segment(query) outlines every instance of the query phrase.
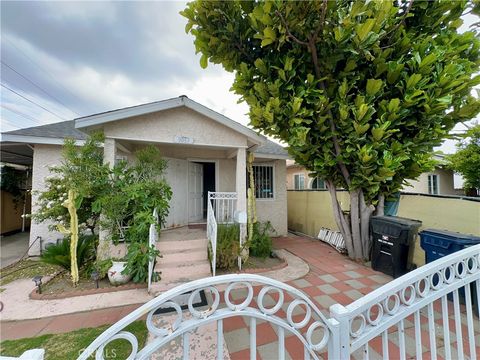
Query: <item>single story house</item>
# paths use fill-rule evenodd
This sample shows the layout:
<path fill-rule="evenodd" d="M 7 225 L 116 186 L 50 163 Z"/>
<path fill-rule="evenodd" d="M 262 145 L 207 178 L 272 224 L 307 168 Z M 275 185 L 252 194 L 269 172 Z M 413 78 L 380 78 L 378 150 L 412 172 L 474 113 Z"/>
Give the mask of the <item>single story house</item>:
<path fill-rule="evenodd" d="M 407 180 L 412 185 L 403 187 L 402 191 L 408 193 L 426 194 L 435 195 L 464 195 L 463 189 L 456 189 L 454 185 L 454 172 L 446 167 L 444 157 L 439 155 L 433 155 L 438 164 L 433 171 L 422 173 L 417 180 Z M 292 160 L 287 160 L 287 190 L 327 190 L 323 179 L 311 176 L 311 173 L 302 166 L 296 163 Z"/>
<path fill-rule="evenodd" d="M 104 149 L 104 161 L 113 164 L 120 159 L 133 160 L 135 150 L 150 144 L 157 146 L 168 162 L 166 178 L 173 191 L 169 214 L 165 224 L 167 228 L 178 227 L 194 223 L 204 223 L 206 216 L 206 192 L 237 192 L 237 211 L 246 211 L 247 174 L 246 167 L 247 152 L 253 152 L 255 156 L 253 169 L 256 181 L 257 212 L 259 221 L 270 221 L 278 235 L 285 235 L 287 231 L 287 201 L 285 180 L 287 153 L 285 149 L 250 129 L 184 96 L 110 111 L 63 122 L 2 133 L 2 149 L 12 148 L 18 153 L 30 151 L 33 172 L 32 189 L 32 203 L 34 212 L 36 200 L 35 191 L 44 189 L 44 178 L 49 175 L 49 166 L 57 164 L 61 161 L 61 150 L 64 139 L 68 137 L 75 138 L 81 146 L 90 132 L 102 130 L 105 136 Z M 30 255 L 40 254 L 39 242 L 32 244 L 39 235 L 44 244 L 55 241 L 61 234 L 49 231 L 46 223 L 36 223 L 32 220 L 30 238 Z M 15 156 L 8 161 L 15 163 Z"/>

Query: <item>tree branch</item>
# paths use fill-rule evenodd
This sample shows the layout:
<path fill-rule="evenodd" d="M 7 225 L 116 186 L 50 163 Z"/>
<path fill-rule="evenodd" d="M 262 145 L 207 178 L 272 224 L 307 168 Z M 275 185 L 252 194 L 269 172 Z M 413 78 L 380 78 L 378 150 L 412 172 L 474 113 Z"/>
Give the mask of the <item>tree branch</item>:
<path fill-rule="evenodd" d="M 308 46 L 309 43 L 305 41 L 300 40 L 290 32 L 290 30 L 282 14 L 277 10 L 276 9 L 275 13 L 280 19 L 282 23 L 285 28 L 287 35 L 287 36 L 297 43 L 304 46 Z"/>
<path fill-rule="evenodd" d="M 394 32 L 405 22 L 406 18 L 410 11 L 413 5 L 414 1 L 415 0 L 410 0 L 407 9 L 406 9 L 401 21 L 392 28 L 394 29 L 390 30 L 387 34 L 386 33 L 382 39 L 386 37 L 387 37 Z"/>

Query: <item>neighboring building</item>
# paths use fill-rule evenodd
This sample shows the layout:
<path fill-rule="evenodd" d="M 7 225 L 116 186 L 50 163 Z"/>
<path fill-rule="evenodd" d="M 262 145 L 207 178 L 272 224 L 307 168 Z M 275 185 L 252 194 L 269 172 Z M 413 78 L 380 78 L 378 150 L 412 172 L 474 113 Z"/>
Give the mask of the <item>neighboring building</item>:
<path fill-rule="evenodd" d="M 435 154 L 435 158 L 440 164 L 431 172 L 422 173 L 417 180 L 409 180 L 410 186 L 405 186 L 402 191 L 410 193 L 430 194 L 435 195 L 463 195 L 463 189 L 455 189 L 454 184 L 454 172 L 444 166 L 444 157 Z M 321 190 L 326 189 L 323 179 L 311 177 L 309 172 L 302 166 L 297 164 L 291 160 L 287 160 L 287 190 L 297 190 L 312 189 Z"/>
<path fill-rule="evenodd" d="M 317 177 L 311 177 L 310 172 L 300 165 L 295 163 L 293 160 L 287 160 L 287 190 L 302 190 L 309 189 L 322 190 L 327 189 L 323 180 Z"/>
<path fill-rule="evenodd" d="M 61 161 L 61 151 L 64 138 L 73 136 L 80 146 L 91 131 L 103 131 L 105 136 L 104 151 L 104 160 L 112 165 L 120 159 L 133 160 L 135 150 L 154 143 L 169 162 L 166 178 L 172 188 L 173 196 L 170 205 L 170 212 L 166 220 L 166 228 L 204 222 L 206 214 L 206 191 L 237 192 L 238 198 L 236 210 L 246 212 L 246 156 L 247 150 L 255 153 L 254 169 L 256 182 L 257 212 L 260 221 L 270 221 L 279 235 L 287 235 L 287 206 L 285 181 L 287 152 L 283 148 L 248 128 L 182 95 L 177 98 L 111 111 L 64 122 L 2 133 L 2 149 L 12 148 L 31 151 L 33 159 L 33 211 L 35 211 L 35 190 L 43 190 L 45 177 L 49 175 L 49 166 L 57 164 Z M 31 223 L 30 244 L 40 235 L 46 244 L 63 236 L 49 231 L 46 223 Z M 38 254 L 40 248 L 35 244 L 29 254 Z"/>

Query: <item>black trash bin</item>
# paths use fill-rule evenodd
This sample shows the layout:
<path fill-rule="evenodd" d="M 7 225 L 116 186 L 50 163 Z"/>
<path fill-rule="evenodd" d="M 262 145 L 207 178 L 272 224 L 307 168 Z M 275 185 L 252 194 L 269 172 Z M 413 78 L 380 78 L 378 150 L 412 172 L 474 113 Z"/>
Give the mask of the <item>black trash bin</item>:
<path fill-rule="evenodd" d="M 385 216 L 375 216 L 371 218 L 370 225 L 373 243 L 371 261 L 373 269 L 392 276 L 396 278 L 401 276 L 408 272 L 408 258 L 410 245 L 415 238 L 419 227 L 422 225 L 421 221 L 399 217 Z"/>
<path fill-rule="evenodd" d="M 480 244 L 480 237 L 450 231 L 431 229 L 425 229 L 419 233 L 421 240 L 421 246 L 425 253 L 425 262 L 428 263 L 432 262 L 444 256 L 450 255 L 467 247 Z M 473 308 L 478 317 L 478 299 L 476 289 L 473 282 L 472 284 L 470 284 Z M 465 305 L 465 291 L 462 286 L 459 291 L 460 302 Z M 450 301 L 454 300 L 451 293 L 447 296 Z"/>

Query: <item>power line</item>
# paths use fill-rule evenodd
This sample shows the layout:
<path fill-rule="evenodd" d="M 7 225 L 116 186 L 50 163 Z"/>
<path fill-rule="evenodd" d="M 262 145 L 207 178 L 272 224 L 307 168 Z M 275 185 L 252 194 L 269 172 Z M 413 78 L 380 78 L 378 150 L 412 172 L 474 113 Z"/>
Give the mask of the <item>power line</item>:
<path fill-rule="evenodd" d="M 56 83 L 73 97 L 77 99 L 78 100 L 79 98 L 64 86 L 49 72 L 36 63 L 34 60 L 7 38 L 5 38 L 6 41 L 19 52 L 33 64 L 39 69 L 49 75 Z M 93 113 L 96 111 L 92 111 L 92 109 L 88 109 Z"/>
<path fill-rule="evenodd" d="M 20 116 L 25 118 L 26 119 L 30 120 L 39 125 L 42 125 L 38 120 L 34 118 L 27 114 L 21 112 L 17 110 L 13 109 L 9 107 L 4 104 L 1 104 L 0 106 L 5 109 Z"/>
<path fill-rule="evenodd" d="M 75 114 L 79 116 L 81 116 L 79 114 L 70 108 L 64 103 L 56 97 L 52 95 L 45 90 L 34 82 L 19 72 L 2 60 L 0 60 L 3 65 L 7 67 L 18 75 L 25 79 L 26 80 L 40 90 L 51 98 L 53 99 Z"/>
<path fill-rule="evenodd" d="M 7 86 L 2 83 L 0 83 L 1 86 L 15 94 L 20 97 L 39 107 L 53 115 L 63 120 L 68 120 L 64 118 L 53 112 L 41 105 L 24 96 L 13 90 Z"/>

